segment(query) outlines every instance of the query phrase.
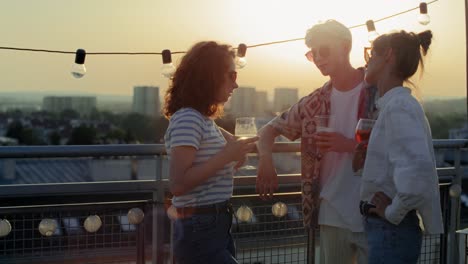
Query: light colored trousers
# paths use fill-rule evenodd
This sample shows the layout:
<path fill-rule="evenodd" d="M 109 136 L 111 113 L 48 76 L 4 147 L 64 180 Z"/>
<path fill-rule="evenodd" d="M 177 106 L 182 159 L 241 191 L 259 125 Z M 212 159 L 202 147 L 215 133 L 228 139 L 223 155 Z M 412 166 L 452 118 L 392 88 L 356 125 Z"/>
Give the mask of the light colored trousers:
<path fill-rule="evenodd" d="M 362 232 L 351 232 L 350 230 L 326 225 L 320 225 L 320 264 L 367 264 L 368 254 L 366 233 Z"/>

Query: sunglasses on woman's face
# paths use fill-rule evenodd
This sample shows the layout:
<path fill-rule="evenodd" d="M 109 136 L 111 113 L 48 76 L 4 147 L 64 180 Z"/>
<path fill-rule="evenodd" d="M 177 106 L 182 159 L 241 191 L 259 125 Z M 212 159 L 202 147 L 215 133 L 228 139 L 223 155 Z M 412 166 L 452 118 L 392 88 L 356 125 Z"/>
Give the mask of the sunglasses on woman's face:
<path fill-rule="evenodd" d="M 235 71 L 230 71 L 229 73 L 228 71 L 229 78 L 230 78 L 232 82 L 236 82 L 237 78 L 237 72 Z"/>
<path fill-rule="evenodd" d="M 321 58 L 327 58 L 330 54 L 330 47 L 327 45 L 323 45 L 316 49 L 313 48 L 305 54 L 306 57 L 309 61 L 314 62 L 314 59 L 318 56 L 316 55 L 320 55 Z"/>
<path fill-rule="evenodd" d="M 364 57 L 366 64 L 368 64 L 372 56 L 372 52 L 371 54 L 372 49 L 369 47 L 364 47 Z"/>

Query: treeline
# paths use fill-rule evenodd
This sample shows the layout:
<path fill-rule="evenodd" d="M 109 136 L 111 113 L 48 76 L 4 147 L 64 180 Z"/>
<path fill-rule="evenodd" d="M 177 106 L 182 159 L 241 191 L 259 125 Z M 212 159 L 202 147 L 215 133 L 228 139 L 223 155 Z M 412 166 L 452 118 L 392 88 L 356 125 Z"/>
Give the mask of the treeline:
<path fill-rule="evenodd" d="M 66 110 L 57 114 L 41 111 L 29 113 L 23 113 L 19 110 L 4 112 L 0 112 L 0 131 L 4 131 L 3 136 L 16 139 L 20 145 L 75 145 L 108 144 L 163 143 L 164 135 L 168 125 L 168 120 L 161 116 L 152 117 L 136 113 L 116 113 L 93 110 L 90 114 L 83 116 L 72 110 Z M 426 112 L 432 131 L 433 139 L 449 139 L 449 129 L 461 129 L 467 124 L 467 113 L 455 112 Z M 215 120 L 217 124 L 234 134 L 235 118 L 227 115 L 222 118 Z"/>
<path fill-rule="evenodd" d="M 82 116 L 74 110 L 65 110 L 60 113 L 53 113 L 42 111 L 27 113 L 17 110 L 0 113 L 0 125 L 5 132 L 3 136 L 16 139 L 20 145 L 79 145 L 102 144 L 123 144 L 146 143 L 162 143 L 168 124 L 168 120 L 162 116 L 148 116 L 137 113 L 114 113 L 106 111 L 102 111 L 92 110 L 89 115 Z M 215 120 L 218 124 L 229 131 L 234 132 L 234 120 L 231 116 L 226 116 L 221 119 Z"/>

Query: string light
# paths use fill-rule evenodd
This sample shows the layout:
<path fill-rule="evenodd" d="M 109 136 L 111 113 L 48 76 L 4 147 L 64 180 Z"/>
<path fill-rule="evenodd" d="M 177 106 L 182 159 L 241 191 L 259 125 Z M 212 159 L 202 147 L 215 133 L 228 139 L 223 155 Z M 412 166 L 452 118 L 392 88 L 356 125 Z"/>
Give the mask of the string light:
<path fill-rule="evenodd" d="M 12 228 L 10 222 L 6 219 L 0 219 L 0 237 L 4 237 L 11 233 Z"/>
<path fill-rule="evenodd" d="M 419 6 L 420 13 L 418 16 L 418 22 L 423 25 L 426 25 L 430 23 L 430 18 L 428 14 L 427 5 L 427 3 L 425 2 L 421 2 Z"/>
<path fill-rule="evenodd" d="M 136 207 L 137 208 L 133 208 L 128 211 L 127 216 L 130 224 L 139 224 L 143 221 L 144 217 L 144 213 L 140 208 Z"/>
<path fill-rule="evenodd" d="M 288 210 L 288 208 L 286 204 L 282 202 L 276 202 L 272 207 L 272 214 L 277 217 L 279 218 L 283 217 L 287 214 Z"/>
<path fill-rule="evenodd" d="M 82 63 L 75 63 L 74 67 L 79 67 L 79 69 L 72 68 L 72 73 L 74 77 L 79 78 L 83 77 L 86 72 L 86 68 L 84 66 L 84 60 L 86 55 L 162 55 L 163 57 L 162 75 L 166 77 L 171 78 L 175 70 L 171 57 L 172 54 L 182 54 L 186 53 L 185 51 L 171 52 L 168 50 L 164 50 L 163 53 L 153 52 L 90 52 L 86 53 L 83 49 L 76 50 L 76 52 L 57 50 L 22 48 L 12 47 L 4 47 L 0 46 L 0 50 L 8 50 L 52 53 L 71 54 L 76 54 L 75 62 L 81 62 L 82 57 Z M 369 20 L 364 24 L 360 24 L 349 27 L 351 29 L 366 26 L 369 32 L 369 41 L 373 41 L 378 34 L 375 30 L 374 22 L 378 22 L 392 18 L 415 10 L 420 10 L 418 18 L 418 22 L 426 26 L 430 22 L 430 18 L 427 12 L 427 5 L 437 2 L 438 0 L 427 2 L 423 0 L 418 7 L 409 9 L 392 15 L 375 20 Z M 304 40 L 304 38 L 295 38 L 293 39 L 289 39 L 251 45 L 240 44 L 237 50 L 236 65 L 239 69 L 246 65 L 245 53 L 247 48 L 252 48 L 257 47 Z M 80 60 L 77 59 L 80 55 Z"/>
<path fill-rule="evenodd" d="M 249 222 L 252 220 L 253 216 L 253 212 L 250 207 L 246 206 L 247 205 L 242 205 L 237 209 L 236 214 L 237 219 L 242 222 Z"/>
<path fill-rule="evenodd" d="M 84 226 L 85 230 L 91 233 L 97 232 L 100 228 L 102 226 L 102 222 L 99 216 L 97 215 L 91 215 L 87 217 L 84 222 Z"/>
<path fill-rule="evenodd" d="M 172 62 L 171 53 L 171 51 L 167 49 L 166 49 L 162 51 L 162 55 L 163 65 L 161 68 L 161 72 L 163 76 L 167 78 L 171 78 L 173 75 L 175 71 L 175 67 Z"/>
<path fill-rule="evenodd" d="M 85 75 L 86 71 L 86 69 L 84 65 L 86 55 L 86 51 L 83 49 L 79 49 L 76 51 L 75 62 L 72 66 L 71 71 L 72 75 L 76 78 L 81 78 Z"/>
<path fill-rule="evenodd" d="M 247 61 L 245 57 L 247 49 L 247 45 L 244 44 L 244 43 L 240 43 L 237 49 L 237 55 L 235 60 L 236 66 L 236 67 L 240 69 L 245 67 L 247 63 Z"/>
<path fill-rule="evenodd" d="M 58 225 L 58 224 L 55 219 L 44 218 L 46 219 L 42 219 L 38 227 L 40 233 L 44 236 L 51 236 L 56 232 Z"/>
<path fill-rule="evenodd" d="M 374 21 L 372 20 L 368 20 L 367 22 L 366 20 L 366 25 L 368 32 L 368 41 L 372 43 L 379 35 L 376 31 Z"/>

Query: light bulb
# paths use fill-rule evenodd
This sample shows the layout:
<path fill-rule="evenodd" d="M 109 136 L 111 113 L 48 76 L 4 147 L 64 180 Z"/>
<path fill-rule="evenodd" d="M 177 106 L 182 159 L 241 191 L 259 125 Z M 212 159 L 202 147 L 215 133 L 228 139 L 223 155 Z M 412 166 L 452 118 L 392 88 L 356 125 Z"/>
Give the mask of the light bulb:
<path fill-rule="evenodd" d="M 167 78 L 171 78 L 175 72 L 176 69 L 174 65 L 172 64 L 171 51 L 167 49 L 166 49 L 162 51 L 162 55 L 163 65 L 161 69 L 161 72 L 163 76 Z"/>
<path fill-rule="evenodd" d="M 368 32 L 368 40 L 369 42 L 373 42 L 379 35 L 376 31 L 375 26 L 373 20 L 368 20 L 367 22 L 366 20 L 366 25 Z"/>
<path fill-rule="evenodd" d="M 40 233 L 45 236 L 52 236 L 55 232 L 58 226 L 57 222 L 53 219 L 47 219 L 48 218 L 41 220 L 41 221 L 38 228 Z"/>
<path fill-rule="evenodd" d="M 74 64 L 73 66 L 72 64 L 71 72 L 73 76 L 73 77 L 78 78 L 82 78 L 86 73 L 86 69 L 84 65 L 85 64 Z"/>
<path fill-rule="evenodd" d="M 430 18 L 428 14 L 420 14 L 418 17 L 418 22 L 423 25 L 426 25 L 430 23 Z"/>
<path fill-rule="evenodd" d="M 285 203 L 281 202 L 276 202 L 278 203 L 273 204 L 272 209 L 272 214 L 277 217 L 280 218 L 286 215 L 288 211 L 287 205 Z"/>
<path fill-rule="evenodd" d="M 240 43 L 237 49 L 237 54 L 235 60 L 236 68 L 238 68 L 240 69 L 246 66 L 247 62 L 246 57 L 245 59 L 247 48 L 246 44 Z"/>
<path fill-rule="evenodd" d="M 11 225 L 7 219 L 1 219 L 0 222 L 0 237 L 4 237 L 8 235 L 11 231 L 12 229 Z"/>
<path fill-rule="evenodd" d="M 427 13 L 427 3 L 425 2 L 421 2 L 419 6 L 420 12 L 420 14 L 418 16 L 418 22 L 423 25 L 426 25 L 430 23 L 430 17 Z"/>
<path fill-rule="evenodd" d="M 236 212 L 237 219 L 242 222 L 247 222 L 251 221 L 252 217 L 253 217 L 253 213 L 251 209 L 247 206 L 245 205 L 243 205 L 239 207 Z"/>
<path fill-rule="evenodd" d="M 139 224 L 143 221 L 144 217 L 144 212 L 139 208 L 133 208 L 128 211 L 127 216 L 130 224 Z"/>
<path fill-rule="evenodd" d="M 174 65 L 171 63 L 167 64 L 163 64 L 163 66 L 161 68 L 161 73 L 164 77 L 169 78 L 171 78 L 174 74 L 176 69 Z"/>
<path fill-rule="evenodd" d="M 236 57 L 235 61 L 236 67 L 236 68 L 240 69 L 246 66 L 247 62 L 246 58 L 244 57 Z"/>
<path fill-rule="evenodd" d="M 71 71 L 72 75 L 76 78 L 82 78 L 86 73 L 86 69 L 84 64 L 86 55 L 86 51 L 83 49 L 79 49 L 76 51 L 75 62 L 72 66 Z"/>
<path fill-rule="evenodd" d="M 91 215 L 86 218 L 84 223 L 84 227 L 88 232 L 93 233 L 99 230 L 102 224 L 102 222 L 99 216 L 97 215 Z"/>

